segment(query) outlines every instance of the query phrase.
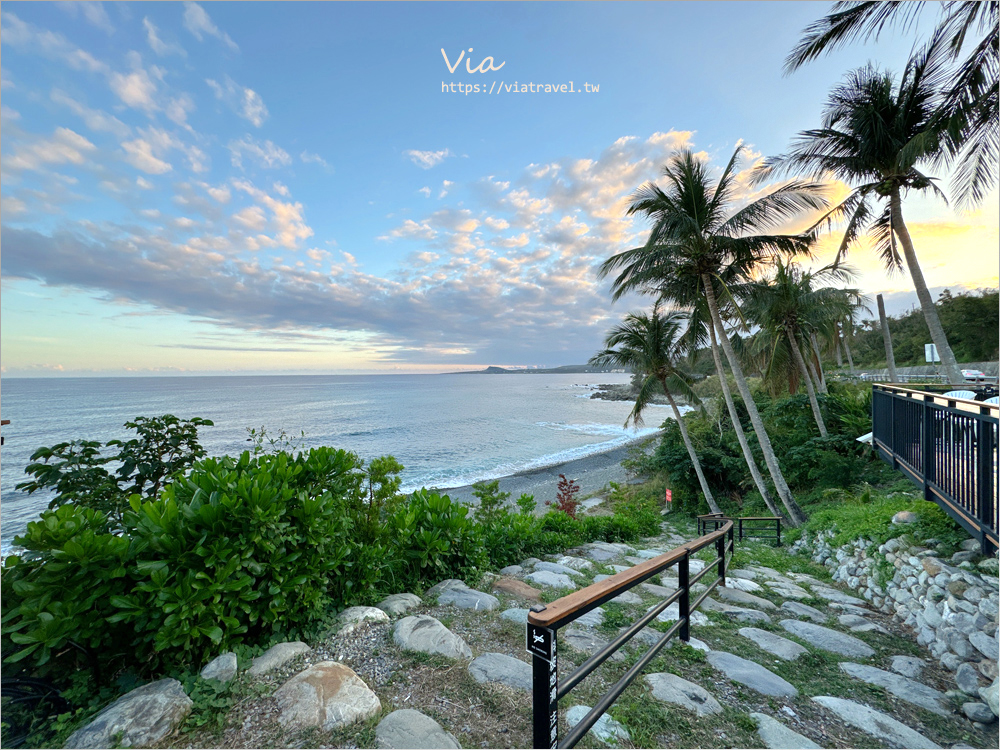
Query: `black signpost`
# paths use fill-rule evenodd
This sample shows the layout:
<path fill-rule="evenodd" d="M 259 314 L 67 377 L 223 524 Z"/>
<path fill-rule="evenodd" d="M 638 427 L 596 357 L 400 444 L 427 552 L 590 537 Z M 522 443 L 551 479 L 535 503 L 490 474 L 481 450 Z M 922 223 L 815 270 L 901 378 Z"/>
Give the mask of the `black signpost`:
<path fill-rule="evenodd" d="M 555 631 L 528 623 L 526 629 L 526 649 L 533 657 L 533 748 L 556 748 L 558 743 L 558 722 L 557 699 L 558 680 L 557 671 L 557 640 Z"/>

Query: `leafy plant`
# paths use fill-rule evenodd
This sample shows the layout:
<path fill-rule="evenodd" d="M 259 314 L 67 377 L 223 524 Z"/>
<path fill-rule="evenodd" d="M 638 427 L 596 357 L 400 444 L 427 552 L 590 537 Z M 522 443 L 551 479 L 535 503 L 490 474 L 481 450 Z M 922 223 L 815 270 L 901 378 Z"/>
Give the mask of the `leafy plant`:
<path fill-rule="evenodd" d="M 576 497 L 580 490 L 579 485 L 573 480 L 568 479 L 564 474 L 560 474 L 557 489 L 557 497 L 554 504 L 550 501 L 546 504 L 552 506 L 557 510 L 567 514 L 571 518 L 575 519 L 579 503 Z"/>

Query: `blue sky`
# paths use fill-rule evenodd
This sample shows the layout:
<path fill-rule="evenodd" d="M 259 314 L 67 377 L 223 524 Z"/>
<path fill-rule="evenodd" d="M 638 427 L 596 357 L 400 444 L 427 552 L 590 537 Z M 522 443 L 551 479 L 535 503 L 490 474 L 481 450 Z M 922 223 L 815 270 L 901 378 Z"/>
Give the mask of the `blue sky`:
<path fill-rule="evenodd" d="M 784 78 L 781 63 L 804 27 L 828 7 L 819 3 L 32 3 L 4 2 L 2 13 L 2 370 L 5 375 L 252 372 L 419 372 L 499 365 L 553 365 L 582 362 L 599 347 L 604 331 L 640 299 L 613 305 L 593 270 L 605 257 L 640 242 L 644 225 L 623 216 L 629 193 L 657 174 L 672 149 L 690 146 L 718 164 L 742 141 L 752 157 L 782 152 L 796 132 L 816 125 L 827 93 L 846 71 L 869 60 L 899 70 L 920 31 L 887 36 L 876 45 L 846 47 Z M 963 214 L 935 200 L 912 197 L 904 207 L 931 287 L 997 285 L 997 201 Z M 866 292 L 886 291 L 897 308 L 911 304 L 908 276 L 887 276 L 869 254 L 853 256 Z M 574 93 L 510 93 L 512 84 L 571 85 Z M 470 94 L 441 90 L 454 84 L 480 86 Z M 489 55 L 496 70 L 468 73 L 475 68 Z"/>

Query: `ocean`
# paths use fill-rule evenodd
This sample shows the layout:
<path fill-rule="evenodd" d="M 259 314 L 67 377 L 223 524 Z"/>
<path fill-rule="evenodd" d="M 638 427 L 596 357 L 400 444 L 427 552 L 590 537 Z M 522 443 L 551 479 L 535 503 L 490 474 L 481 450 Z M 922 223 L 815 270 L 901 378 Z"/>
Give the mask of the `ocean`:
<path fill-rule="evenodd" d="M 36 448 L 74 439 L 108 440 L 135 436 L 122 425 L 138 416 L 204 417 L 215 423 L 200 430 L 200 441 L 210 455 L 236 455 L 249 448 L 247 428 L 264 428 L 273 436 L 282 429 L 306 447 L 328 445 L 353 451 L 366 460 L 390 453 L 404 465 L 403 492 L 425 487 L 452 488 L 600 453 L 656 431 L 670 409 L 650 406 L 643 429 L 622 427 L 632 403 L 590 399 L 596 384 L 626 382 L 628 374 L 565 374 L 509 375 L 458 374 L 450 375 L 163 377 L 4 379 L 2 383 L 2 417 L 12 422 L 3 427 L 4 444 L 0 458 L 0 547 L 5 554 L 14 540 L 47 505 L 52 496 L 39 492 L 30 496 L 14 487 L 29 478 L 23 472 Z"/>

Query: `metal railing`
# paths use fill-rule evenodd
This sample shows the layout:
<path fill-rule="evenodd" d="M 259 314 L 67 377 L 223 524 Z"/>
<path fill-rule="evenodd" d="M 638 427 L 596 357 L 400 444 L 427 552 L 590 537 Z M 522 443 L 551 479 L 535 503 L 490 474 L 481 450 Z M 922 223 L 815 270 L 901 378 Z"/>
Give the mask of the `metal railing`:
<path fill-rule="evenodd" d="M 739 541 L 746 539 L 759 539 L 773 542 L 775 546 L 781 547 L 781 530 L 782 518 L 777 516 L 753 517 L 733 517 L 712 513 L 697 516 L 699 536 L 720 528 L 726 521 L 732 521 L 736 526 L 735 537 Z"/>
<path fill-rule="evenodd" d="M 573 748 L 669 641 L 678 633 L 683 642 L 690 639 L 689 616 L 717 585 L 725 586 L 727 554 L 731 556 L 733 548 L 733 522 L 729 521 L 716 531 L 546 605 L 537 605 L 529 611 L 526 632 L 526 648 L 533 658 L 533 748 Z M 571 675 L 560 681 L 558 675 L 557 631 L 587 613 L 675 565 L 677 566 L 678 588 L 602 649 L 588 657 Z M 678 605 L 678 619 L 568 733 L 560 743 L 558 727 L 558 701 L 665 610 L 675 601 Z M 715 545 L 716 558 L 694 575 L 690 574 L 690 555 Z M 717 571 L 716 577 L 692 603 L 690 588 L 711 570 Z"/>
<path fill-rule="evenodd" d="M 1000 422 L 1000 409 L 997 405 L 887 385 L 874 385 L 872 403 L 873 445 L 882 459 L 905 475 L 923 490 L 924 499 L 935 502 L 981 543 L 982 553 L 987 554 L 998 547 L 998 426 Z"/>

